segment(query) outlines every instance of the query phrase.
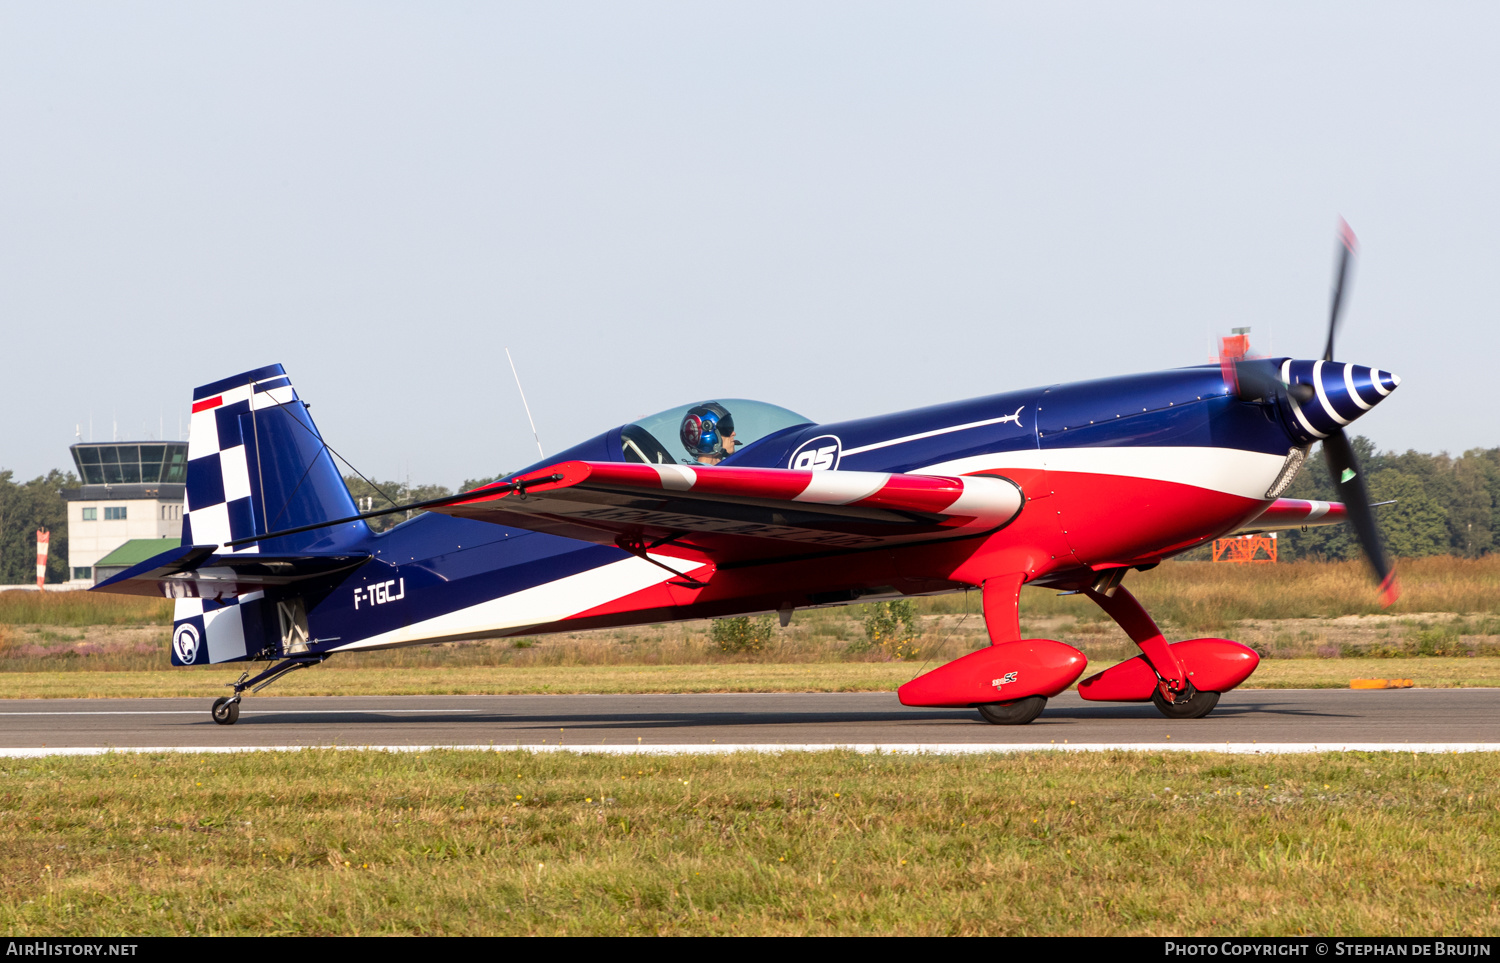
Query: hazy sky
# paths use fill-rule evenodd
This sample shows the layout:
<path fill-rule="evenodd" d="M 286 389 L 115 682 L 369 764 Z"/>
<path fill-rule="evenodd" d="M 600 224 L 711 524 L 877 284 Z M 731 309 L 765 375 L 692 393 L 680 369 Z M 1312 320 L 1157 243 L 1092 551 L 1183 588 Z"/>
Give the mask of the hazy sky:
<path fill-rule="evenodd" d="M 1322 349 L 1338 216 L 1347 218 L 1364 245 L 1337 356 L 1397 371 L 1403 387 L 1356 427 L 1383 448 L 1454 451 L 1500 445 L 1500 422 L 1488 403 L 1500 350 L 1494 303 L 1500 244 L 1500 8 L 1493 5 L 834 3 L 0 3 L 0 465 L 25 478 L 66 465 L 76 424 L 99 439 L 175 433 L 195 385 L 275 361 L 285 364 L 329 441 L 368 474 L 450 484 L 535 461 L 536 451 L 503 352 L 513 350 L 547 453 L 654 410 L 714 396 L 759 397 L 828 421 L 1015 388 L 1206 361 L 1213 336 L 1249 324 L 1257 348 L 1314 358 Z"/>

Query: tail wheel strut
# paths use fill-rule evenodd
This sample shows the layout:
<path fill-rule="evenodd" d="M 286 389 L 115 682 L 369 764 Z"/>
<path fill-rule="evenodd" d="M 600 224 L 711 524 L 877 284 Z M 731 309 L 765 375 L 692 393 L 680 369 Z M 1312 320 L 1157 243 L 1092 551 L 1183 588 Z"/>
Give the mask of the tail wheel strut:
<path fill-rule="evenodd" d="M 289 672 L 319 664 L 328 657 L 326 653 L 314 656 L 288 659 L 251 678 L 248 672 L 243 673 L 236 682 L 225 684 L 235 690 L 232 696 L 219 698 L 212 704 L 211 715 L 215 723 L 221 725 L 234 725 L 239 717 L 239 707 L 244 691 L 248 689 L 258 692 Z"/>

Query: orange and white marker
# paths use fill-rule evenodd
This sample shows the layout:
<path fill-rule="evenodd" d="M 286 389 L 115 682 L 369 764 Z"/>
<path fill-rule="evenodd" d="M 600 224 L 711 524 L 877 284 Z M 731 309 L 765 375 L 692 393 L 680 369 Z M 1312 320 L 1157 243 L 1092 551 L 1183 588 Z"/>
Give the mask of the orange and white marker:
<path fill-rule="evenodd" d="M 39 591 L 44 589 L 45 574 L 48 556 L 50 532 L 44 529 L 37 530 L 37 559 L 36 578 Z"/>

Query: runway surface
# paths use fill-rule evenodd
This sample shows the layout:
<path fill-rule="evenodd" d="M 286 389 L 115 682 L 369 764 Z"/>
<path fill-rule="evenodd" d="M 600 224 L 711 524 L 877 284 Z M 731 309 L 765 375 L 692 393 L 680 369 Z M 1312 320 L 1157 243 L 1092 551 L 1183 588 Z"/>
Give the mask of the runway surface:
<path fill-rule="evenodd" d="M 1212 716 L 1196 721 L 1165 720 L 1151 705 L 1088 704 L 1069 692 L 1052 700 L 1041 717 L 1027 727 L 985 725 L 973 710 L 903 708 L 892 693 L 784 694 L 422 696 L 246 698 L 238 724 L 222 727 L 210 721 L 208 699 L 0 700 L 0 755 L 21 755 L 111 749 L 244 749 L 305 746 L 376 747 L 480 746 L 591 749 L 609 751 L 722 751 L 736 747 L 781 748 L 853 747 L 935 751 L 1001 751 L 1025 748 L 1197 748 L 1239 751 L 1301 751 L 1350 748 L 1500 749 L 1500 689 L 1388 690 L 1245 690 L 1226 694 Z"/>

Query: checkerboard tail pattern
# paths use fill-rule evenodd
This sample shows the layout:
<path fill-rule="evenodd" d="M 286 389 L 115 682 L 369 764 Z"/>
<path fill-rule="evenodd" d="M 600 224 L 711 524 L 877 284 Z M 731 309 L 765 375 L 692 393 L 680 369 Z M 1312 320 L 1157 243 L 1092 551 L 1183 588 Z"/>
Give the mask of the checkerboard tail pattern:
<path fill-rule="evenodd" d="M 357 514 L 357 510 L 330 452 L 281 365 L 271 365 L 201 386 L 194 393 L 190 426 L 183 544 L 218 546 L 218 553 L 288 555 L 346 550 L 370 535 L 362 521 L 228 548 L 226 542 Z M 259 642 L 247 640 L 244 606 L 258 602 L 261 592 L 237 598 L 176 600 L 172 663 L 181 665 L 244 660 L 258 654 Z"/>

